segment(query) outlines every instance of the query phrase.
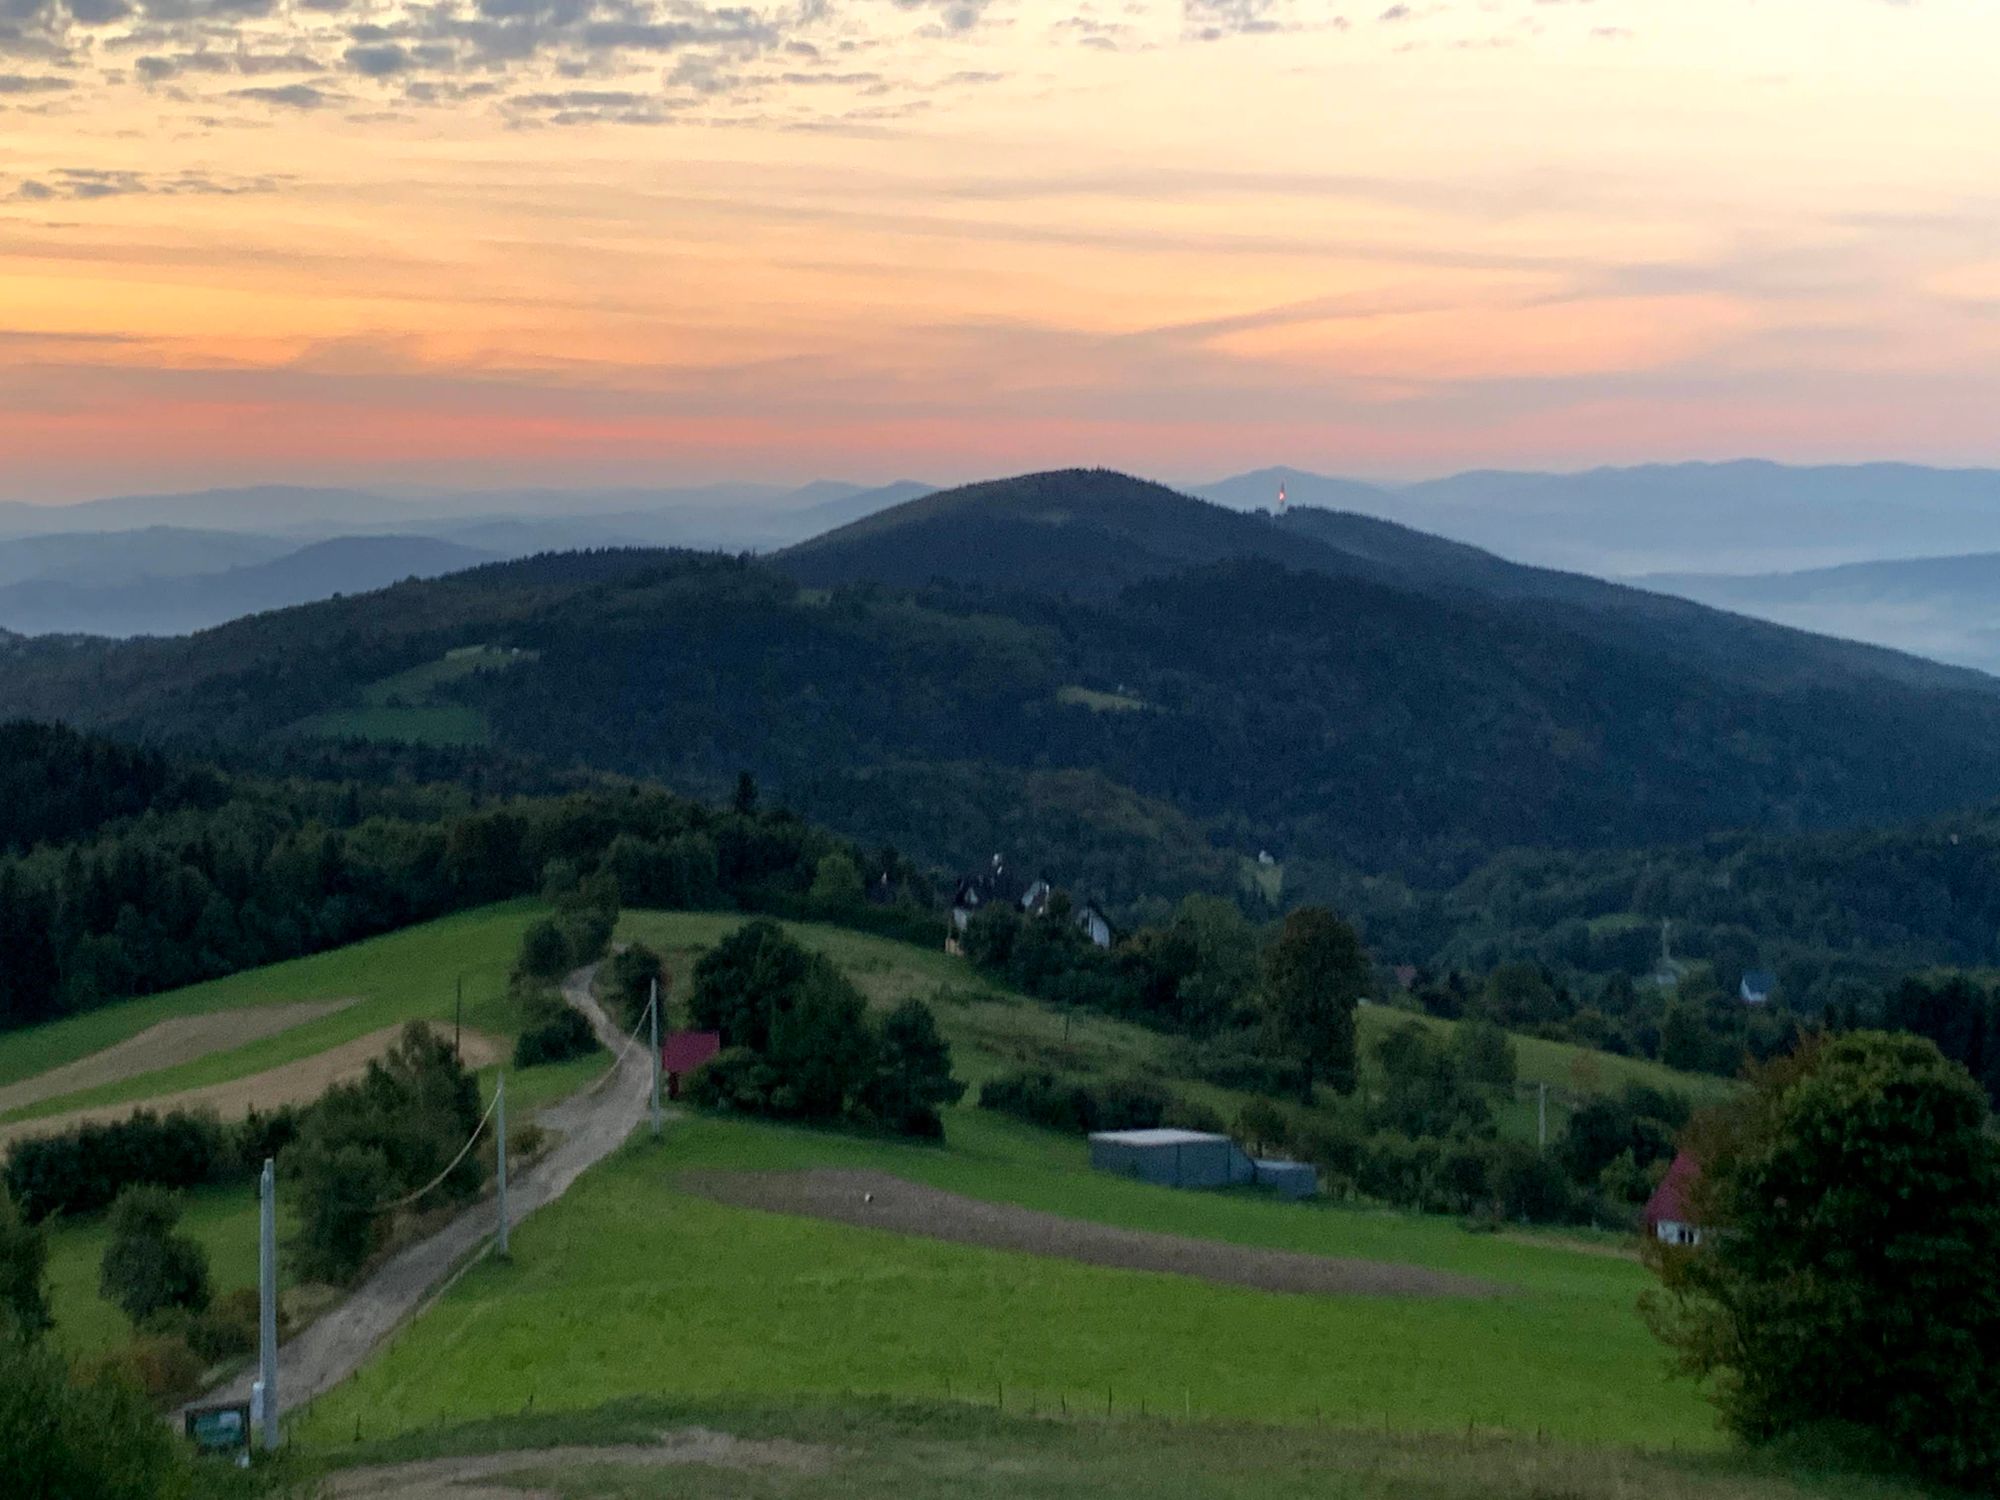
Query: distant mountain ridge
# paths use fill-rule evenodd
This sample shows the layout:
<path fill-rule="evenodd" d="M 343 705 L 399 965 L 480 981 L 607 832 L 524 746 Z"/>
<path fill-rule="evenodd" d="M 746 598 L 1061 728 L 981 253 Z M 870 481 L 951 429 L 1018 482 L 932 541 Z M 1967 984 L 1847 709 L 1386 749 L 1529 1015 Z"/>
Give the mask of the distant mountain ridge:
<path fill-rule="evenodd" d="M 1278 479 L 1286 479 L 1291 503 L 1346 508 L 1489 549 L 1508 559 L 1606 576 L 1706 570 L 1722 555 L 1743 571 L 1793 569 L 1899 556 L 2000 549 L 2000 469 L 1935 469 L 1916 465 L 1791 466 L 1758 460 L 1606 467 L 1571 474 L 1481 470 L 1415 483 L 1371 485 L 1279 468 L 1196 486 L 1194 492 L 1222 503 L 1272 505 Z"/>
<path fill-rule="evenodd" d="M 40 579 L 0 586 L 0 626 L 21 634 L 82 634 L 115 636 L 184 635 L 262 612 L 380 588 L 403 579 L 433 577 L 493 561 L 493 554 L 427 538 L 353 537 L 311 544 L 270 560 L 209 574 L 163 578 L 145 577 L 119 583 L 86 584 Z"/>
<path fill-rule="evenodd" d="M 819 586 L 866 582 L 917 588 L 939 580 L 984 587 L 1065 593 L 1081 599 L 1108 599 L 1133 583 L 1201 565 L 1252 558 L 1338 577 L 1361 578 L 1434 596 L 1467 595 L 1548 609 L 1552 625 L 1642 650 L 1679 652 L 1699 655 L 1710 669 L 1731 676 L 1798 683 L 1862 671 L 1914 684 L 2000 691 L 2000 685 L 1895 652 L 1784 630 L 1695 607 L 1680 599 L 1575 574 L 1512 563 L 1483 550 L 1376 518 L 1300 506 L 1282 515 L 1248 514 L 1112 471 L 1071 470 L 961 487 L 893 508 L 781 552 L 774 563 L 798 580 Z"/>
<path fill-rule="evenodd" d="M 457 743 L 551 764 L 654 777 L 718 797 L 748 768 L 770 796 L 852 833 L 946 865 L 1008 855 L 1075 861 L 1091 884 L 1129 900 L 1184 876 L 1227 887 L 1241 858 L 1269 848 L 1296 870 L 1386 872 L 1422 883 L 1451 882 L 1504 848 L 1647 847 L 1735 828 L 1836 828 L 1926 815 L 2000 796 L 2000 684 L 1979 675 L 1754 622 L 1634 589 L 1518 565 L 1375 519 L 1306 509 L 1282 518 L 1240 513 L 1114 472 L 1062 471 L 927 495 L 767 560 L 642 550 L 539 556 L 259 616 L 179 641 L 12 643 L 0 657 L 0 711 L 77 720 L 125 732 L 272 749 L 331 734 L 397 738 L 449 717 Z M 472 651 L 497 669 L 450 673 Z"/>
<path fill-rule="evenodd" d="M 1881 642 L 1937 660 L 2000 675 L 2000 551 L 1965 555 L 1848 564 L 1830 568 L 1766 574 L 1661 574 L 1634 580 L 1642 586 L 1800 629 L 1832 631 Z"/>

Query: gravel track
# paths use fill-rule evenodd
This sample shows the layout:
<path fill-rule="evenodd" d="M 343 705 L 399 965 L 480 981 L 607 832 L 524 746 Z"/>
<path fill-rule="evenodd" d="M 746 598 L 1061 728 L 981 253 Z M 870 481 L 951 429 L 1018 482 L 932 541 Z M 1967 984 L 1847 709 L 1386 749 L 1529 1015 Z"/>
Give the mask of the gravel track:
<path fill-rule="evenodd" d="M 588 1466 L 651 1469 L 703 1466 L 739 1470 L 776 1469 L 805 1474 L 821 1473 L 837 1454 L 833 1450 L 783 1439 L 743 1439 L 727 1433 L 697 1427 L 662 1433 L 658 1444 L 555 1448 L 432 1460 L 351 1470 L 333 1477 L 330 1493 L 339 1500 L 468 1500 L 502 1494 L 510 1500 L 525 1500 L 554 1493 L 522 1481 L 510 1483 L 508 1477 Z"/>
<path fill-rule="evenodd" d="M 485 1243 L 498 1224 L 494 1203 L 488 1199 L 472 1205 L 435 1234 L 396 1253 L 340 1303 L 279 1349 L 280 1412 L 294 1411 L 351 1375 L 377 1346 Z M 540 1113 L 538 1122 L 562 1138 L 536 1165 L 509 1180 L 509 1225 L 515 1225 L 566 1191 L 586 1170 L 619 1146 L 644 1116 L 650 1095 L 651 1067 L 644 1045 L 634 1047 L 603 1081 Z M 572 972 L 563 985 L 564 998 L 587 1016 L 600 1041 L 616 1055 L 625 1040 L 605 1015 L 590 990 L 596 966 Z M 205 1401 L 247 1400 L 255 1367 L 206 1397 Z"/>
<path fill-rule="evenodd" d="M 1493 1297 L 1508 1293 L 1498 1284 L 1412 1265 L 1320 1256 L 1111 1226 L 953 1194 L 879 1172 L 821 1168 L 794 1172 L 686 1171 L 677 1178 L 682 1189 L 731 1205 L 839 1222 L 901 1234 L 1063 1259 L 1117 1269 L 1175 1274 L 1220 1284 L 1293 1294 L 1392 1297 Z"/>

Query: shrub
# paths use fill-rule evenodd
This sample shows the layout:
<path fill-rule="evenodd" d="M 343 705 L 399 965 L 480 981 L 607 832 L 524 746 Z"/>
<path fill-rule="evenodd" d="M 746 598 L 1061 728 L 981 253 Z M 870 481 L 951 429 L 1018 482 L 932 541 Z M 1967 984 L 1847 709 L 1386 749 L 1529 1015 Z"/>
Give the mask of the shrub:
<path fill-rule="evenodd" d="M 129 1343 L 86 1364 L 80 1372 L 89 1384 L 117 1382 L 135 1389 L 155 1405 L 167 1405 L 184 1400 L 198 1391 L 205 1366 L 201 1358 L 180 1333 L 141 1333 Z"/>
<path fill-rule="evenodd" d="M 898 1007 L 883 1023 L 874 1076 L 862 1090 L 862 1106 L 887 1128 L 903 1134 L 934 1138 L 944 1134 L 939 1109 L 963 1098 L 966 1086 L 952 1076 L 950 1048 L 938 1032 L 933 1012 L 920 1001 L 911 998 Z"/>
<path fill-rule="evenodd" d="M 353 1279 L 376 1251 L 382 1234 L 380 1206 L 392 1197 L 397 1183 L 381 1148 L 350 1143 L 337 1145 L 307 1138 L 296 1146 L 286 1166 L 296 1182 L 300 1209 L 299 1233 L 290 1248 L 295 1271 L 307 1280 L 344 1284 Z"/>
<path fill-rule="evenodd" d="M 1692 1195 L 1703 1241 L 1692 1248 L 1649 1247 L 1665 1289 L 1646 1304 L 1649 1318 L 1690 1373 L 1711 1378 L 1727 1424 L 1747 1440 L 1769 1440 L 1832 1421 L 1877 1432 L 1904 1458 L 1940 1480 L 1988 1492 L 2000 1484 L 2000 1295 L 1991 1270 L 2000 1257 L 2000 1144 L 1992 1136 L 1986 1096 L 1974 1078 L 1925 1039 L 1864 1032 L 1807 1045 L 1795 1056 L 1757 1071 L 1747 1094 L 1696 1126 L 1690 1150 L 1703 1169 Z"/>
<path fill-rule="evenodd" d="M 531 1160 L 539 1155 L 548 1144 L 547 1132 L 539 1124 L 529 1121 L 513 1127 L 508 1131 L 507 1144 L 510 1163 L 516 1160 Z"/>
<path fill-rule="evenodd" d="M 122 1121 L 85 1123 L 55 1135 L 33 1137 L 14 1142 L 8 1150 L 5 1185 L 26 1218 L 37 1223 L 56 1211 L 75 1216 L 107 1207 L 127 1187 L 138 1185 L 185 1188 L 222 1180 L 236 1167 L 240 1156 L 213 1115 L 173 1111 L 164 1116 L 143 1108 Z"/>
<path fill-rule="evenodd" d="M 1326 1176 L 1357 1183 L 1365 1144 L 1360 1135 L 1344 1123 L 1309 1117 L 1296 1122 L 1290 1133 L 1290 1149 L 1303 1159 L 1319 1167 Z"/>
<path fill-rule="evenodd" d="M 557 980 L 570 968 L 571 948 L 562 928 L 553 917 L 543 917 L 530 924 L 524 934 L 521 949 L 516 961 L 516 973 L 528 979 Z"/>
<path fill-rule="evenodd" d="M 1088 1130 L 1127 1130 L 1156 1128 L 1163 1124 L 1168 1110 L 1174 1103 L 1173 1095 L 1158 1085 L 1140 1079 L 1110 1079 L 1094 1085 L 1087 1091 L 1093 1117 Z"/>
<path fill-rule="evenodd" d="M 1176 1095 L 1169 1103 L 1162 1117 L 1162 1125 L 1181 1129 L 1226 1135 L 1228 1129 L 1227 1124 L 1219 1113 L 1205 1104 Z"/>
<path fill-rule="evenodd" d="M 689 1076 L 686 1085 L 686 1096 L 698 1107 L 755 1114 L 772 1114 L 771 1101 L 776 1086 L 775 1075 L 759 1054 L 743 1046 L 724 1049 Z"/>
<path fill-rule="evenodd" d="M 826 915 L 839 916 L 862 906 L 866 898 L 862 876 L 854 859 L 846 853 L 837 850 L 823 856 L 818 863 L 808 899 L 814 910 Z"/>
<path fill-rule="evenodd" d="M 577 1009 L 551 997 L 546 997 L 516 1041 L 513 1057 L 515 1067 L 524 1069 L 569 1060 L 601 1049 L 588 1019 Z"/>
<path fill-rule="evenodd" d="M 649 1005 L 653 985 L 657 982 L 662 993 L 663 1009 L 668 987 L 663 959 L 656 951 L 635 942 L 613 955 L 607 966 L 605 989 L 628 1030 L 637 1025 Z"/>
<path fill-rule="evenodd" d="M 1238 1116 L 1237 1133 L 1244 1142 L 1252 1145 L 1259 1154 L 1268 1151 L 1283 1151 L 1291 1148 L 1292 1122 L 1287 1112 L 1266 1100 L 1252 1100 L 1244 1105 Z"/>
<path fill-rule="evenodd" d="M 1077 1135 L 1097 1131 L 1153 1128 L 1159 1126 L 1176 1100 L 1160 1087 L 1142 1080 L 1099 1080 L 1086 1084 L 1044 1071 L 1028 1070 L 990 1080 L 981 1086 L 978 1107 L 1002 1112 L 1043 1127 Z"/>
<path fill-rule="evenodd" d="M 182 1341 L 197 1357 L 204 1368 L 251 1352 L 257 1347 L 259 1328 L 255 1294 L 251 1292 L 251 1303 L 247 1322 L 242 1317 L 240 1303 L 214 1307 L 202 1313 L 183 1307 L 172 1307 L 157 1313 L 147 1320 L 142 1331 L 147 1337 Z"/>
<path fill-rule="evenodd" d="M 58 1350 L 13 1339 L 0 1339 L 0 1454 L 4 1454 L 8 1495 L 89 1498 L 93 1500 L 184 1500 L 192 1491 L 191 1467 L 171 1428 L 149 1408 L 130 1361 L 108 1360 L 73 1379 Z"/>
<path fill-rule="evenodd" d="M 4 1187 L 0 1185 L 0 1340 L 16 1337 L 35 1339 L 52 1326 L 46 1289 L 47 1241 L 40 1227 L 25 1222 Z"/>
<path fill-rule="evenodd" d="M 1537 1223 L 1565 1223 L 1588 1217 L 1589 1203 L 1580 1198 L 1557 1159 L 1519 1142 L 1503 1142 L 1495 1147 L 1493 1186 L 1500 1213 L 1506 1218 Z"/>
<path fill-rule="evenodd" d="M 1242 1048 L 1189 1045 L 1176 1050 L 1170 1071 L 1181 1076 L 1192 1077 L 1218 1087 L 1275 1098 L 1294 1099 L 1301 1093 L 1303 1073 L 1298 1063 Z"/>
<path fill-rule="evenodd" d="M 181 1213 L 181 1202 L 167 1190 L 151 1186 L 134 1186 L 123 1191 L 110 1213 L 110 1237 L 100 1265 L 101 1295 L 122 1309 L 136 1327 L 166 1309 L 205 1310 L 211 1297 L 207 1255 L 200 1243 L 176 1232 Z"/>
<path fill-rule="evenodd" d="M 1469 1082 L 1505 1091 L 1513 1090 L 1518 1076 L 1518 1065 L 1513 1042 L 1497 1023 L 1483 1016 L 1471 1016 L 1459 1022 L 1451 1039 L 1450 1054 L 1459 1076 Z"/>
<path fill-rule="evenodd" d="M 361 1080 L 331 1087 L 312 1111 L 282 1165 L 298 1184 L 301 1230 L 292 1250 L 296 1266 L 309 1278 L 343 1283 L 357 1273 L 380 1242 L 382 1227 L 377 1221 L 388 1203 L 438 1180 L 427 1203 L 463 1201 L 475 1195 L 484 1181 L 488 1152 L 461 1150 L 485 1115 L 476 1079 L 462 1065 L 449 1042 L 421 1023 L 411 1023 L 387 1056 L 371 1064 Z"/>
<path fill-rule="evenodd" d="M 1086 1090 L 1047 1071 L 1028 1070 L 993 1078 L 982 1084 L 977 1103 L 980 1108 L 1005 1113 L 1034 1125 L 1067 1133 L 1084 1134 L 1092 1128 L 1093 1104 Z"/>

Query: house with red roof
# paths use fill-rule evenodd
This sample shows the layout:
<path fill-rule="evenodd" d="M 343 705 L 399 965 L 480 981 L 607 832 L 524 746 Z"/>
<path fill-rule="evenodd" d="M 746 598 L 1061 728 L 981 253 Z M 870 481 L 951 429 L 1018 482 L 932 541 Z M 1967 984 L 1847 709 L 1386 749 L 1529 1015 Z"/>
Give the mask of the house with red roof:
<path fill-rule="evenodd" d="M 1649 1231 L 1664 1244 L 1692 1246 L 1701 1243 L 1702 1229 L 1695 1219 L 1690 1200 L 1692 1189 L 1699 1177 L 1699 1165 L 1691 1155 L 1684 1151 L 1678 1154 L 1645 1206 L 1644 1221 Z"/>
<path fill-rule="evenodd" d="M 690 1031 L 675 1031 L 663 1040 L 661 1066 L 666 1078 L 669 1099 L 678 1099 L 683 1076 L 690 1074 L 717 1055 L 721 1049 L 721 1038 L 718 1032 Z"/>

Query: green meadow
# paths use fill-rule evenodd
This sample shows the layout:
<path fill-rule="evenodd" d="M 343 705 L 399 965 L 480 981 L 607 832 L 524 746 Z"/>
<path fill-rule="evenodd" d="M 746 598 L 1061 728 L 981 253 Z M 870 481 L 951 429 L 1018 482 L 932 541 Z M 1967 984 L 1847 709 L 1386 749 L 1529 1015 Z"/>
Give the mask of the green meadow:
<path fill-rule="evenodd" d="M 628 1398 L 872 1397 L 1067 1410 L 1306 1424 L 1322 1422 L 1429 1433 L 1508 1432 L 1665 1449 L 1702 1450 L 1719 1442 L 1708 1407 L 1676 1380 L 1634 1311 L 1647 1276 L 1620 1247 L 1558 1236 L 1476 1234 L 1450 1220 L 1327 1204 L 1285 1205 L 1256 1196 L 1174 1193 L 1090 1172 L 1084 1144 L 966 1106 L 948 1112 L 948 1143 L 935 1147 L 733 1120 L 681 1118 L 657 1146 L 641 1135 L 517 1235 L 512 1264 L 482 1263 L 359 1377 L 315 1408 L 304 1432 L 382 1437 L 523 1411 L 585 1410 Z M 677 1174 L 693 1168 L 776 1170 L 814 1167 L 879 1169 L 958 1193 L 1106 1223 L 1249 1245 L 1411 1264 L 1478 1277 L 1507 1289 L 1493 1298 L 1296 1297 L 940 1242 L 722 1205 L 680 1190 Z M 794 935 L 840 964 L 878 1008 L 914 993 L 933 1002 L 963 1077 L 975 1081 L 1026 1063 L 1132 1071 L 1165 1067 L 1173 1040 L 1097 1016 L 1062 1014 L 987 985 L 961 959 L 828 926 L 792 923 Z M 743 919 L 731 914 L 640 913 L 625 916 L 619 935 L 663 950 L 682 994 L 695 958 Z M 1569 1076 L 1576 1050 L 1549 1047 L 1536 1065 Z M 1193 1086 L 1188 1091 L 1227 1110 L 1242 1097 Z M 1400 1012 L 1364 1011 L 1365 1035 L 1400 1018 Z"/>
<path fill-rule="evenodd" d="M 331 1014 L 237 1048 L 31 1105 L 0 1117 L 1 1121 L 52 1114 L 86 1106 L 133 1101 L 235 1079 L 307 1058 L 387 1026 L 417 1018 L 450 1027 L 462 981 L 465 1027 L 511 1037 L 518 1028 L 518 1008 L 507 992 L 507 977 L 523 931 L 541 907 L 525 900 L 465 913 L 316 955 L 93 1011 L 29 1030 L 0 1034 L 0 1084 L 23 1079 L 129 1039 L 165 1019 L 298 1001 L 352 999 L 357 1002 Z"/>
<path fill-rule="evenodd" d="M 1632 1308 L 1645 1274 L 1628 1259 L 1471 1233 L 1446 1220 L 1151 1188 L 1090 1173 L 1079 1144 L 963 1109 L 951 1113 L 946 1147 L 922 1147 L 712 1118 L 679 1120 L 659 1145 L 639 1136 L 516 1234 L 511 1264 L 481 1263 L 357 1377 L 306 1416 L 303 1436 L 381 1436 L 529 1410 L 580 1410 L 623 1398 L 797 1395 L 967 1401 L 1024 1408 L 1348 1425 L 1432 1433 L 1500 1431 L 1656 1448 L 1706 1448 L 1718 1442 L 1711 1414 L 1690 1388 L 1674 1382 Z M 791 1168 L 871 1167 L 971 1194 L 1113 1223 L 1253 1245 L 1391 1260 L 1478 1275 L 1507 1289 L 1495 1297 L 1298 1297 L 966 1246 L 721 1205 L 679 1190 L 676 1174 L 693 1167 Z"/>
<path fill-rule="evenodd" d="M 350 1382 L 301 1416 L 298 1431 L 314 1447 L 424 1434 L 527 1412 L 587 1415 L 614 1402 L 737 1403 L 805 1399 L 887 1422 L 881 1402 L 949 1403 L 1096 1421 L 1257 1424 L 1500 1440 L 1496 1435 L 1691 1454 L 1720 1447 L 1709 1408 L 1675 1379 L 1634 1311 L 1647 1277 L 1612 1237 L 1476 1234 L 1453 1221 L 1337 1204 L 1287 1205 L 1253 1195 L 1172 1193 L 1089 1171 L 1085 1145 L 967 1105 L 950 1110 L 942 1147 L 713 1118 L 681 1117 L 657 1145 L 641 1134 L 517 1232 L 511 1263 L 480 1262 Z M 817 1166 L 881 1170 L 966 1195 L 1105 1223 L 1234 1243 L 1435 1268 L 1499 1284 L 1496 1297 L 1299 1297 L 946 1243 L 723 1205 L 682 1191 L 678 1174 L 693 1168 L 788 1170 Z M 463 975 L 466 1026 L 510 1036 L 522 1020 L 503 983 L 522 929 L 539 908 L 527 901 L 463 915 L 338 951 L 0 1039 L 0 1079 L 25 1077 L 135 1034 L 163 1017 L 306 999 L 360 997 L 348 1010 L 242 1048 L 37 1108 L 129 1099 L 262 1071 L 412 1016 L 447 1023 Z M 1177 1040 L 1088 1013 L 1065 1014 L 994 987 L 959 958 L 822 924 L 790 924 L 795 935 L 839 964 L 878 1008 L 914 994 L 932 1003 L 969 1082 L 1025 1065 L 1170 1074 Z M 55 1227 L 51 1270 L 63 1339 L 81 1353 L 111 1345 L 125 1329 L 94 1287 L 104 1230 L 100 1218 Z M 254 1282 L 254 1204 L 247 1190 L 192 1195 L 187 1226 L 211 1249 L 218 1292 Z M 1523 1080 L 1612 1087 L 1632 1076 L 1697 1091 L 1718 1086 L 1573 1048 L 1522 1041 Z M 738 915 L 638 912 L 623 917 L 619 937 L 659 946 L 683 995 L 696 958 L 744 919 Z M 605 1064 L 598 1058 L 510 1075 L 510 1100 L 522 1111 L 581 1086 Z M 1247 1096 L 1178 1082 L 1188 1094 L 1232 1117 Z M 1360 1013 L 1363 1042 L 1406 1015 L 1371 1006 Z M 1072 1454 L 1057 1466 L 1077 1484 L 1117 1446 L 1096 1457 Z"/>

